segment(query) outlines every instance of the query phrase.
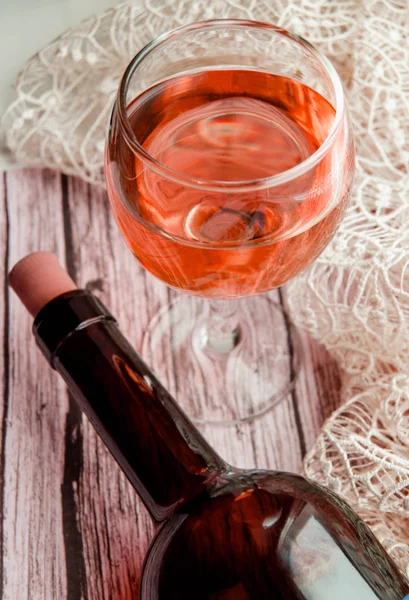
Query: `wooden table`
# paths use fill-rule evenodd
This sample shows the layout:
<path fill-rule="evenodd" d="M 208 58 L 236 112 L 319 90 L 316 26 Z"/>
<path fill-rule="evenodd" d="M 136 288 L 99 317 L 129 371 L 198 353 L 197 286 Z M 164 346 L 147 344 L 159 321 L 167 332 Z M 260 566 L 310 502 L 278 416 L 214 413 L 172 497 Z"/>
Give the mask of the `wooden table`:
<path fill-rule="evenodd" d="M 33 250 L 49 250 L 55 253 L 81 287 L 87 286 L 102 298 L 118 318 L 123 330 L 138 349 L 148 322 L 168 297 L 167 288 L 144 272 L 126 248 L 117 229 L 108 204 L 106 193 L 79 180 L 46 170 L 23 170 L 0 174 L 0 255 L 4 290 L 0 302 L 3 401 L 0 406 L 1 431 L 0 498 L 0 536 L 2 547 L 0 566 L 0 600 L 129 600 L 137 598 L 142 561 L 154 529 L 143 506 L 88 422 L 81 414 L 59 377 L 48 366 L 35 345 L 31 333 L 31 319 L 7 285 L 7 273 L 17 260 Z M 202 427 L 203 433 L 225 459 L 238 466 L 301 471 L 303 454 L 311 447 L 324 420 L 339 403 L 339 378 L 337 368 L 323 348 L 301 333 L 304 360 L 295 390 L 275 409 L 253 424 L 226 428 Z"/>

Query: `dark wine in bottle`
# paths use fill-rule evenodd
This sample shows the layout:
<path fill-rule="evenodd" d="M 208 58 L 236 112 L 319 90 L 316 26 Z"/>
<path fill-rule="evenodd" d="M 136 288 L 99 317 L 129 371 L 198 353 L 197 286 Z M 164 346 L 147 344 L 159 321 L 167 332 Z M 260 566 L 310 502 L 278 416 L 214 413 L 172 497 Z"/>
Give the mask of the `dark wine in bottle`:
<path fill-rule="evenodd" d="M 43 306 L 35 318 L 34 331 L 37 342 L 51 365 L 61 374 L 80 405 L 134 487 L 159 527 L 147 553 L 139 596 L 144 600 L 409 600 L 408 582 L 367 527 L 344 501 L 330 491 L 298 475 L 280 472 L 239 470 L 226 464 L 212 449 L 122 335 L 114 318 L 96 297 L 84 290 L 72 289 L 52 299 Z M 30 256 L 17 265 L 12 274 L 12 285 L 34 314 L 43 302 L 33 295 L 40 286 L 32 284 L 44 260 Z M 64 276 L 49 269 L 45 299 L 53 298 L 51 279 L 61 283 Z M 56 285 L 55 292 L 71 287 Z M 27 268 L 30 259 L 36 268 Z"/>

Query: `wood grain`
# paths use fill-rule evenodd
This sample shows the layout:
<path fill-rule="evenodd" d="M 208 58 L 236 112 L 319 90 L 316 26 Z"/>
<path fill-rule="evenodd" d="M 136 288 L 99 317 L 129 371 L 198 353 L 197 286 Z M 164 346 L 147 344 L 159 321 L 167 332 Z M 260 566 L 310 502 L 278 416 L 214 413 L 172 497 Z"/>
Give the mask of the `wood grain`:
<path fill-rule="evenodd" d="M 137 349 L 141 351 L 143 335 L 154 314 L 175 294 L 145 272 L 127 250 L 115 225 L 105 193 L 79 180 L 48 171 L 15 171 L 5 174 L 0 182 L 0 252 L 3 257 L 1 276 L 5 292 L 0 299 L 3 399 L 0 408 L 1 431 L 0 506 L 2 551 L 0 599 L 9 600 L 128 600 L 136 599 L 143 557 L 153 532 L 153 527 L 143 506 L 85 418 L 81 415 L 59 379 L 49 368 L 35 347 L 31 334 L 31 321 L 15 297 L 6 290 L 7 270 L 22 256 L 32 250 L 53 250 L 82 287 L 87 287 L 99 295 L 118 318 L 123 330 Z M 339 402 L 339 378 L 337 368 L 320 345 L 301 332 L 298 340 L 292 340 L 289 332 L 283 330 L 283 343 L 301 344 L 303 361 L 295 389 L 281 404 L 256 423 L 222 428 L 203 426 L 203 433 L 225 459 L 238 466 L 288 469 L 300 472 L 303 452 L 309 448 L 324 420 Z M 177 393 L 172 356 L 164 350 L 162 379 Z M 190 398 L 178 398 L 187 409 L 201 383 L 192 378 Z M 271 295 L 279 302 L 279 293 Z"/>

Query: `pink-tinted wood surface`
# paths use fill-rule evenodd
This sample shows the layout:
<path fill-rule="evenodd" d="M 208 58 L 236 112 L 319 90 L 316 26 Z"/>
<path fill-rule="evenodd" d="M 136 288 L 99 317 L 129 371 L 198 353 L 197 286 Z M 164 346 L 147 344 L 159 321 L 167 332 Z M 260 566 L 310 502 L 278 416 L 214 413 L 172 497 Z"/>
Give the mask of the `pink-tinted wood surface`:
<path fill-rule="evenodd" d="M 0 174 L 0 249 L 3 289 L 0 299 L 1 338 L 0 365 L 2 384 L 0 458 L 0 600 L 129 600 L 138 598 L 138 586 L 143 558 L 154 529 L 144 508 L 85 418 L 81 414 L 56 374 L 49 368 L 37 349 L 31 334 L 31 319 L 7 285 L 7 273 L 15 262 L 30 251 L 49 250 L 54 251 L 81 287 L 87 287 L 99 295 L 117 316 L 123 330 L 139 350 L 144 331 L 153 315 L 170 298 L 167 288 L 144 272 L 125 247 L 111 214 L 106 194 L 76 179 L 46 170 L 22 170 Z M 221 428 L 202 426 L 203 433 L 225 459 L 238 466 L 301 471 L 303 454 L 311 445 L 325 419 L 339 403 L 339 380 L 337 367 L 318 343 L 301 334 L 303 361 L 295 390 L 265 417 L 251 424 Z M 189 410 L 189 397 L 178 400 Z"/>

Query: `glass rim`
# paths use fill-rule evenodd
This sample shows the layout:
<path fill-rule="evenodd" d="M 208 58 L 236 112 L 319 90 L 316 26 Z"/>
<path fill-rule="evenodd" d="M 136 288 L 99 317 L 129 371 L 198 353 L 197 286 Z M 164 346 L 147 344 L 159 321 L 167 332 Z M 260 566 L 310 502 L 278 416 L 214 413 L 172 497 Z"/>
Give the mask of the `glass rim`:
<path fill-rule="evenodd" d="M 242 19 L 212 19 L 200 21 L 173 29 L 160 35 L 143 47 L 129 63 L 121 79 L 117 94 L 116 105 L 120 121 L 129 146 L 151 169 L 165 178 L 186 186 L 213 192 L 224 192 L 228 191 L 241 192 L 255 191 L 285 184 L 305 174 L 319 163 L 331 147 L 342 122 L 345 109 L 344 91 L 339 75 L 328 58 L 305 39 L 282 28 L 268 23 Z M 175 37 L 192 31 L 229 25 L 239 27 L 249 27 L 266 29 L 291 39 L 305 48 L 318 59 L 327 73 L 334 88 L 335 100 L 335 118 L 325 139 L 318 149 L 304 160 L 291 168 L 268 177 L 251 180 L 237 181 L 222 181 L 197 179 L 167 166 L 156 159 L 146 151 L 136 138 L 128 118 L 126 97 L 130 81 L 137 68 L 146 57 L 155 49 Z"/>

